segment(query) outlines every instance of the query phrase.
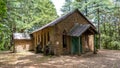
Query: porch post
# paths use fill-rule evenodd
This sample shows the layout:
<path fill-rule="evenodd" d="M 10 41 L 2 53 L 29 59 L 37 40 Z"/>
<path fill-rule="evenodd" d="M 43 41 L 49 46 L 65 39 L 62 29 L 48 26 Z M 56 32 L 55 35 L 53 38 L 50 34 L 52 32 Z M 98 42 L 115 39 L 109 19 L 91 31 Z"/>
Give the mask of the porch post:
<path fill-rule="evenodd" d="M 70 39 L 70 45 L 71 43 L 70 49 L 70 53 L 72 56 L 72 41 Z"/>
<path fill-rule="evenodd" d="M 80 42 L 80 37 L 78 37 L 79 39 L 79 48 L 78 46 L 79 50 L 79 54 L 77 55 L 80 55 L 80 48 L 81 50 L 80 45 L 81 47 Z"/>
<path fill-rule="evenodd" d="M 94 35 L 94 52 L 92 53 L 97 54 L 96 51 L 96 35 Z"/>

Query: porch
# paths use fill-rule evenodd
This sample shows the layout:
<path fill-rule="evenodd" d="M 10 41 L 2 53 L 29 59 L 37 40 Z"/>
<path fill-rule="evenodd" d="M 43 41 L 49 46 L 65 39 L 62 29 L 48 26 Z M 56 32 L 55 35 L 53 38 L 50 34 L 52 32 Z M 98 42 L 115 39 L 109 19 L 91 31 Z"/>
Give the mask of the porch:
<path fill-rule="evenodd" d="M 67 34 L 62 36 L 64 36 L 63 39 L 63 54 L 68 54 L 77 55 L 75 54 L 79 55 L 89 52 L 94 52 L 95 42 L 93 41 L 95 41 L 94 37 L 96 33 L 97 35 L 97 31 L 96 31 L 88 24 L 82 24 L 84 25 L 80 24 L 76 24 L 70 31 L 69 33 L 65 33 Z"/>

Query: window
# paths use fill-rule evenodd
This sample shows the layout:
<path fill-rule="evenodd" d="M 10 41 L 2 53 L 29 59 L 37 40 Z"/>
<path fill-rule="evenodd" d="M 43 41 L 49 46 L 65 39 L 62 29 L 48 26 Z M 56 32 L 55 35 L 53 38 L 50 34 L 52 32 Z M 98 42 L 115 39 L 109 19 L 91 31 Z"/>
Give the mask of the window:
<path fill-rule="evenodd" d="M 49 42 L 50 40 L 49 32 L 47 33 L 48 39 Z"/>
<path fill-rule="evenodd" d="M 67 40 L 65 35 L 63 35 L 63 48 L 66 48 L 67 46 Z"/>
<path fill-rule="evenodd" d="M 67 46 L 67 38 L 66 33 L 67 33 L 65 29 L 63 32 L 63 38 L 62 36 L 63 40 L 63 48 L 66 48 Z"/>

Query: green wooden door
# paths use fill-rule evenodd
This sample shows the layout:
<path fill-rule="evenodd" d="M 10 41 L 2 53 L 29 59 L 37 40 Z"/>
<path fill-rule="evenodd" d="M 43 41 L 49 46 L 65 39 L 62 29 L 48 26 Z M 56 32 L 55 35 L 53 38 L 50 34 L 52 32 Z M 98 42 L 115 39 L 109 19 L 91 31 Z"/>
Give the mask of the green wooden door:
<path fill-rule="evenodd" d="M 78 54 L 79 52 L 79 37 L 72 37 L 72 43 L 71 50 L 72 54 Z"/>
<path fill-rule="evenodd" d="M 82 54 L 82 43 L 81 39 L 82 41 L 81 37 L 72 37 L 72 41 L 71 52 L 73 54 Z"/>

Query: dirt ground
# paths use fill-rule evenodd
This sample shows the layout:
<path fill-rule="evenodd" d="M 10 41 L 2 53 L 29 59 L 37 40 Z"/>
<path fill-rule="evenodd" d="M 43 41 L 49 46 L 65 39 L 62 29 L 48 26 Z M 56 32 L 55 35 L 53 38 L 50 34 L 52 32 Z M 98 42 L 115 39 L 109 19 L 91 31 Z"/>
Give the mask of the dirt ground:
<path fill-rule="evenodd" d="M 120 68 L 120 51 L 114 50 L 99 50 L 98 54 L 95 54 L 89 53 L 79 56 L 52 56 L 53 57 L 49 56 L 44 56 L 41 54 L 35 54 L 31 52 L 17 53 L 1 52 L 0 55 L 0 68 Z"/>

